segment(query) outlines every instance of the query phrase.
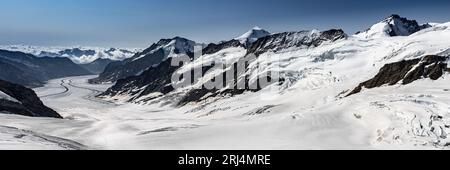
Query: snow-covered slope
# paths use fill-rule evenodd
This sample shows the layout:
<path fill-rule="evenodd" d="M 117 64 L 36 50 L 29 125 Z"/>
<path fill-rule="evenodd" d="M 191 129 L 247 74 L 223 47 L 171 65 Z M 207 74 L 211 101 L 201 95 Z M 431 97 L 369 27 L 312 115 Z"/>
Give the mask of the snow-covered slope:
<path fill-rule="evenodd" d="M 69 58 L 74 62 L 78 64 L 83 64 L 90 63 L 98 59 L 123 60 L 132 57 L 139 49 L 132 49 L 110 48 L 86 47 L 44 47 L 40 46 L 18 45 L 1 45 L 0 49 L 11 51 L 18 51 L 35 55 L 39 57 L 65 57 Z"/>
<path fill-rule="evenodd" d="M 120 79 L 132 76 L 138 75 L 146 70 L 151 67 L 159 64 L 169 58 L 188 55 L 193 58 L 194 48 L 198 47 L 200 51 L 204 46 L 204 44 L 200 44 L 185 38 L 177 37 L 170 39 L 162 39 L 145 50 L 141 52 L 137 53 L 132 57 L 123 61 L 119 62 L 114 62 L 107 66 L 104 72 L 100 74 L 98 78 L 91 80 L 92 83 L 114 82 Z"/>
<path fill-rule="evenodd" d="M 249 88 L 250 84 L 256 84 L 259 79 L 253 77 L 258 77 L 264 73 L 255 72 L 257 64 L 250 64 L 247 68 L 247 72 L 237 72 L 236 77 L 229 77 L 223 82 L 227 85 L 219 89 L 207 89 L 203 88 L 204 84 L 217 77 L 225 77 L 228 71 L 232 71 L 237 70 L 236 65 L 242 60 L 246 60 L 247 54 L 253 54 L 260 55 L 267 52 L 276 52 L 281 53 L 291 50 L 312 49 L 324 44 L 330 43 L 347 38 L 342 30 L 333 30 L 323 31 L 313 30 L 311 31 L 288 32 L 270 35 L 257 40 L 247 49 L 237 44 L 233 46 L 227 46 L 219 45 L 223 49 L 217 50 L 210 54 L 206 54 L 196 59 L 192 63 L 179 67 L 170 66 L 171 60 L 167 61 L 148 70 L 140 75 L 127 78 L 120 81 L 103 95 L 105 97 L 118 97 L 134 101 L 148 101 L 155 98 L 155 96 L 160 96 L 151 93 L 167 94 L 171 92 L 180 99 L 169 99 L 175 104 L 184 104 L 188 102 L 197 101 L 209 94 L 228 93 L 235 94 L 239 94 L 245 91 L 252 91 Z M 204 75 L 193 81 L 192 86 L 186 87 L 179 89 L 173 87 L 178 85 L 173 83 L 171 79 L 173 74 L 182 74 L 186 73 L 190 74 L 193 69 L 202 70 Z M 247 85 L 242 89 L 235 89 L 238 84 L 234 82 L 243 82 Z M 214 68 L 212 64 L 218 65 L 222 65 L 227 68 L 223 70 Z M 257 87 L 256 92 L 264 87 Z M 267 57 L 260 57 L 266 60 Z M 251 80 L 246 78 L 251 76 Z M 229 44 L 225 42 L 221 44 Z M 178 83 L 181 84 L 185 81 Z"/>
<path fill-rule="evenodd" d="M 426 24 L 420 25 L 414 20 L 408 20 L 407 18 L 403 18 L 398 15 L 393 15 L 389 17 L 380 22 L 375 24 L 370 28 L 364 32 L 360 32 L 355 35 L 356 36 L 363 38 L 375 38 L 393 36 L 408 36 L 423 29 L 429 28 L 433 24 Z"/>
<path fill-rule="evenodd" d="M 18 100 L 8 95 L 1 91 L 0 92 L 0 100 L 5 100 L 14 102 L 19 103 L 20 103 Z"/>
<path fill-rule="evenodd" d="M 76 142 L 54 137 L 36 133 L 33 132 L 10 127 L 0 126 L 0 150 L 14 150 L 19 148 L 25 150 L 80 150 L 87 149 L 86 147 Z"/>
<path fill-rule="evenodd" d="M 267 31 L 261 28 L 256 26 L 247 32 L 240 36 L 236 38 L 235 39 L 241 42 L 241 44 L 248 46 L 252 45 L 250 44 L 256 41 L 260 38 L 270 35 L 271 34 Z"/>
<path fill-rule="evenodd" d="M 223 77 L 223 72 L 216 70 L 210 70 L 193 86 L 163 93 L 150 89 L 143 84 L 130 89 L 113 87 L 110 92 L 103 97 L 112 101 L 132 101 L 137 103 L 170 108 L 177 106 L 181 109 L 186 110 L 186 114 L 194 115 L 202 119 L 225 119 L 230 117 L 269 123 L 271 118 L 284 122 L 283 133 L 305 135 L 302 139 L 312 142 L 307 145 L 336 146 L 351 143 L 355 148 L 369 144 L 373 147 L 387 148 L 394 147 L 407 148 L 419 145 L 429 147 L 443 147 L 448 145 L 446 135 L 450 130 L 448 126 L 448 104 L 449 99 L 441 94 L 449 91 L 444 84 L 450 80 L 447 71 L 441 76 L 428 79 L 420 75 L 429 76 L 426 70 L 435 69 L 449 70 L 448 68 L 436 67 L 434 62 L 421 64 L 428 55 L 438 55 L 444 58 L 450 56 L 450 23 L 443 23 L 419 30 L 408 36 L 391 36 L 369 37 L 352 36 L 347 38 L 336 30 L 322 32 L 313 30 L 294 33 L 275 34 L 261 38 L 248 49 L 236 47 L 222 50 L 216 53 L 202 56 L 202 60 L 198 60 L 177 70 L 181 72 L 189 72 L 190 68 L 208 68 L 201 65 L 211 60 L 220 61 L 238 61 L 248 54 L 257 53 L 257 57 L 240 77 L 247 77 L 252 81 L 258 81 L 257 77 L 269 72 L 279 72 L 280 81 L 258 90 L 241 91 L 231 90 L 204 90 L 201 86 L 213 77 Z M 422 67 L 426 69 L 410 69 L 412 74 L 418 74 L 419 79 L 405 85 L 397 84 L 386 85 L 370 89 L 362 89 L 360 93 L 345 97 L 358 85 L 375 77 L 385 65 L 405 60 L 420 61 L 417 67 Z M 440 57 L 438 65 L 444 66 Z M 415 109 L 406 109 L 409 104 Z M 319 142 L 319 136 L 326 138 Z M 344 140 L 338 136 L 348 136 Z M 171 85 L 165 84 L 165 88 Z"/>
<path fill-rule="evenodd" d="M 107 85 L 94 85 L 86 83 L 90 77 L 77 77 L 52 81 L 45 87 L 37 89 L 38 94 L 49 96 L 43 100 L 62 113 L 66 120 L 31 119 L 20 117 L 1 115 L 0 123 L 5 126 L 28 130 L 78 141 L 94 148 L 109 149 L 449 149 L 450 117 L 450 76 L 448 69 L 450 50 L 450 23 L 436 24 L 407 36 L 383 36 L 375 37 L 347 36 L 340 30 L 318 31 L 314 30 L 273 34 L 259 39 L 247 48 L 235 40 L 211 45 L 205 49 L 206 53 L 187 65 L 173 68 L 170 64 L 170 58 L 141 74 L 123 79 L 101 96 L 104 100 L 92 97 L 107 89 Z M 253 82 L 268 72 L 279 72 L 279 81 L 256 90 L 217 89 L 213 91 L 204 90 L 203 85 L 214 77 L 223 77 L 224 70 L 204 65 L 212 61 L 226 64 L 225 71 L 235 71 L 229 67 L 251 54 L 255 54 L 245 70 L 238 73 L 237 79 L 247 82 Z M 205 69 L 204 75 L 191 86 L 171 89 L 170 73 L 189 73 L 193 68 Z M 69 93 L 51 93 L 65 86 L 69 88 Z M 362 83 L 359 93 L 350 93 Z"/>

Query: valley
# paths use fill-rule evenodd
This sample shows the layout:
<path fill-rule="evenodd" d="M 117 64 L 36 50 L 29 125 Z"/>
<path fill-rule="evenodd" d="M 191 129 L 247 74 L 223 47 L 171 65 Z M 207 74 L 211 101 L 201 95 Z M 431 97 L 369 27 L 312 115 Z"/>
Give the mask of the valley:
<path fill-rule="evenodd" d="M 233 99 L 225 99 L 213 105 L 200 109 L 194 106 L 187 106 L 182 108 L 162 107 L 155 105 L 146 106 L 127 103 L 118 104 L 106 103 L 92 98 L 111 85 L 91 85 L 86 81 L 93 76 L 84 76 L 52 80 L 42 88 L 34 89 L 39 96 L 47 96 L 42 98 L 45 104 L 59 112 L 66 119 L 33 118 L 0 114 L 0 123 L 4 127 L 19 129 L 29 132 L 43 134 L 82 144 L 84 149 L 384 149 L 415 149 L 423 147 L 436 150 L 438 145 L 427 143 L 436 139 L 429 130 L 433 127 L 442 127 L 444 131 L 449 132 L 444 126 L 447 118 L 433 122 L 431 127 L 425 126 L 421 130 L 419 124 L 429 123 L 429 116 L 442 113 L 440 109 L 448 108 L 450 99 L 445 91 L 450 79 L 449 75 L 435 83 L 433 88 L 427 87 L 431 80 L 423 80 L 413 86 L 380 88 L 358 97 L 334 101 L 325 99 L 323 104 L 318 105 L 310 100 L 290 94 L 283 95 L 283 99 L 263 102 L 259 100 L 261 96 L 254 94 L 246 94 Z M 8 148 L 7 141 L 2 138 L 0 148 Z M 316 95 L 312 92 L 302 94 L 311 97 Z M 394 88 L 399 92 L 394 95 L 389 92 Z M 45 147 L 40 149 L 62 149 L 57 147 Z M 302 103 L 302 107 L 298 107 L 298 103 Z M 69 89 L 66 93 L 65 86 Z"/>

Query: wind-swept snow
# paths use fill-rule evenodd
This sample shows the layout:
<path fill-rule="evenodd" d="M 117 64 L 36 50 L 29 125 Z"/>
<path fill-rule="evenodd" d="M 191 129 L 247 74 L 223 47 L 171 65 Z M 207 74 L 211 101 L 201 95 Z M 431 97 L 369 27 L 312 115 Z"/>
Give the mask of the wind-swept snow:
<path fill-rule="evenodd" d="M 78 64 L 83 64 L 90 63 L 98 59 L 124 60 L 124 59 L 132 57 L 139 49 L 110 48 L 92 47 L 65 47 L 51 46 L 47 47 L 41 46 L 19 45 L 0 45 L 0 49 L 11 51 L 17 51 L 32 54 L 39 57 L 66 57 L 70 59 L 74 62 Z"/>
<path fill-rule="evenodd" d="M 86 149 L 86 147 L 76 142 L 71 141 L 64 139 L 49 136 L 32 132 L 33 131 L 28 131 L 10 127 L 0 126 L 0 150 L 12 150 L 16 149 L 31 150 L 77 150 Z"/>

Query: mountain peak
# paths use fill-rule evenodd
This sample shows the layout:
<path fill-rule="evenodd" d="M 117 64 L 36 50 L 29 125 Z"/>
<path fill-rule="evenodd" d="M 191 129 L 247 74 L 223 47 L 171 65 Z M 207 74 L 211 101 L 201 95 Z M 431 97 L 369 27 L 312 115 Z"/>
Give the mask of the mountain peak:
<path fill-rule="evenodd" d="M 270 35 L 271 34 L 267 31 L 257 26 L 253 27 L 253 28 L 242 35 L 236 38 L 235 39 L 235 40 L 239 40 L 241 43 L 247 45 L 245 46 L 249 46 L 252 43 L 256 41 L 257 41 L 257 39 Z"/>
<path fill-rule="evenodd" d="M 374 25 L 370 28 L 363 32 L 359 32 L 355 35 L 362 38 L 372 38 L 385 37 L 404 36 L 408 36 L 417 32 L 423 29 L 430 27 L 430 25 L 428 24 L 419 25 L 417 21 L 402 17 L 397 14 L 393 14 L 388 17 Z"/>
<path fill-rule="evenodd" d="M 253 30 L 263 30 L 261 27 L 257 26 L 256 26 L 251 29 Z"/>

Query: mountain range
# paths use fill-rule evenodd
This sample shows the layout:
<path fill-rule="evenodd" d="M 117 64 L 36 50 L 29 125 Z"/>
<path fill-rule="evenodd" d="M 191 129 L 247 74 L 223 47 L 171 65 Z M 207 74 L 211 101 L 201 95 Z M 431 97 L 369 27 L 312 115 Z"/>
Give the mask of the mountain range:
<path fill-rule="evenodd" d="M 336 83 L 341 81 L 335 70 L 325 71 L 330 69 L 319 66 L 329 62 L 338 65 L 354 57 L 350 55 L 359 55 L 368 49 L 361 47 L 365 45 L 375 49 L 382 48 L 386 45 L 383 38 L 398 37 L 411 37 L 410 39 L 427 35 L 433 36 L 438 33 L 432 30 L 447 29 L 445 25 L 436 24 L 433 26 L 429 24 L 420 25 L 414 20 L 403 18 L 398 15 L 392 15 L 375 24 L 367 30 L 350 36 L 338 29 L 333 29 L 325 31 L 311 30 L 278 33 L 272 34 L 260 28 L 256 27 L 237 38 L 231 40 L 205 46 L 202 51 L 203 55 L 197 59 L 192 58 L 192 50 L 195 43 L 184 38 L 164 39 L 144 51 L 121 63 L 113 63 L 109 65 L 107 70 L 97 78 L 92 80 L 96 83 L 107 82 L 118 82 L 99 97 L 107 99 L 118 99 L 130 102 L 147 103 L 168 102 L 169 100 L 175 105 L 184 105 L 192 102 L 197 103 L 212 97 L 242 94 L 249 90 L 255 92 L 265 89 L 258 84 L 260 78 L 253 78 L 264 74 L 254 72 L 257 68 L 251 65 L 246 67 L 244 72 L 238 72 L 232 67 L 251 53 L 258 57 L 251 62 L 256 62 L 268 57 L 275 56 L 285 58 L 282 62 L 283 68 L 277 71 L 281 76 L 276 84 L 277 88 L 287 89 L 296 84 L 303 81 L 320 81 L 312 86 L 321 86 L 320 84 Z M 374 72 L 379 65 L 389 67 L 390 62 L 400 62 L 407 59 L 414 61 L 406 69 L 402 64 L 403 74 L 408 73 L 414 65 L 421 61 L 425 54 L 432 55 L 442 55 L 441 53 L 424 51 L 423 48 L 414 48 L 406 42 L 406 46 L 401 46 L 393 51 L 377 51 L 382 58 L 372 65 L 369 72 Z M 205 82 L 211 82 L 216 78 L 225 77 L 227 72 L 218 72 L 211 66 L 203 66 L 202 62 L 215 61 L 233 64 L 227 66 L 226 70 L 233 71 L 237 73 L 236 77 L 229 79 L 224 79 L 224 89 L 218 89 L 208 90 L 203 87 Z M 190 72 L 199 65 L 203 76 L 197 80 L 193 80 L 193 86 L 179 90 L 172 88 L 171 76 L 176 72 Z M 441 76 L 431 76 L 440 73 L 446 72 L 446 66 L 441 65 L 447 54 L 437 61 L 430 61 L 429 65 L 440 65 L 432 72 L 428 69 L 416 70 L 417 74 L 413 76 L 415 80 L 430 76 L 435 80 Z M 179 55 L 173 55 L 173 51 L 185 51 L 191 58 L 193 63 L 186 66 L 175 67 L 170 65 L 173 58 Z M 370 88 L 382 86 L 387 82 L 399 82 L 392 80 L 391 74 L 398 75 L 398 65 L 392 69 L 387 69 L 391 72 L 380 71 L 385 80 L 374 80 Z M 191 46 L 166 46 L 169 44 L 191 44 Z M 309 80 L 304 77 L 316 75 L 318 80 Z M 359 68 L 358 73 L 366 69 L 364 64 L 353 69 Z M 246 88 L 240 89 L 235 87 L 240 83 L 244 83 Z M 303 67 L 291 69 L 295 64 Z M 137 60 L 142 60 L 136 63 L 143 65 L 132 64 Z M 273 66 L 269 65 L 266 69 L 270 70 Z M 258 88 L 249 89 L 250 85 Z M 356 89 L 364 87 L 365 83 Z M 427 44 L 429 40 L 422 40 Z"/>
<path fill-rule="evenodd" d="M 148 48 L 141 52 L 137 53 L 132 57 L 121 61 L 114 62 L 108 65 L 103 73 L 101 73 L 99 77 L 91 80 L 91 83 L 116 82 L 117 80 L 140 74 L 150 67 L 159 65 L 160 63 L 168 58 L 174 57 L 186 54 L 193 57 L 194 51 L 194 46 L 200 46 L 201 49 L 203 45 L 187 39 L 179 37 L 176 37 L 171 39 L 162 39 L 158 42 L 152 45 Z"/>
<path fill-rule="evenodd" d="M 63 57 L 38 57 L 31 54 L 20 52 L 0 50 L 0 63 L 2 70 L 0 73 L 0 79 L 23 85 L 29 87 L 35 87 L 42 86 L 47 80 L 71 76 L 91 75 L 92 73 L 87 70 L 76 64 L 71 60 L 67 58 Z"/>
<path fill-rule="evenodd" d="M 399 143 L 444 148 L 449 146 L 450 140 L 448 84 L 450 72 L 450 23 L 422 23 L 396 15 L 390 15 L 363 31 L 350 35 L 337 28 L 325 30 L 302 30 L 287 32 L 271 33 L 256 26 L 241 36 L 215 43 L 203 44 L 181 37 L 162 39 L 143 50 L 121 60 L 98 57 L 82 64 L 63 56 L 95 56 L 94 51 L 70 49 L 42 56 L 13 51 L 0 50 L 0 79 L 6 80 L 0 82 L 0 111 L 29 116 L 42 116 L 60 118 L 56 113 L 46 108 L 29 89 L 21 86 L 36 87 L 51 79 L 77 75 L 100 74 L 82 86 L 73 85 L 71 81 L 63 82 L 72 88 L 90 94 L 80 102 L 87 105 L 94 100 L 106 105 L 107 111 L 111 111 L 123 103 L 133 103 L 114 113 L 125 112 L 125 120 L 114 114 L 114 120 L 139 121 L 138 126 L 131 126 L 122 122 L 116 127 L 110 126 L 112 130 L 126 129 L 123 135 L 136 129 L 141 132 L 132 135 L 141 141 L 139 136 L 159 137 L 160 133 L 182 134 L 189 130 L 187 137 L 178 139 L 191 139 L 193 135 L 204 136 L 215 135 L 218 131 L 193 133 L 196 129 L 204 130 L 214 126 L 211 120 L 224 121 L 215 130 L 240 127 L 224 133 L 230 135 L 245 129 L 241 137 L 258 137 L 267 138 L 268 134 L 274 134 L 291 139 L 296 136 L 314 144 L 324 142 L 327 147 L 332 143 L 381 147 Z M 162 115 L 165 127 L 147 126 L 148 115 Z M 89 115 L 78 115 L 84 108 L 68 110 L 83 120 L 98 119 Z M 189 61 L 180 65 L 172 63 L 186 56 Z M 135 108 L 140 115 L 128 115 L 130 108 Z M 108 114 L 86 109 L 100 117 Z M 171 122 L 165 118 L 173 116 L 181 119 Z M 253 136 L 253 130 L 261 134 Z M 208 128 L 200 128 L 204 123 Z"/>
<path fill-rule="evenodd" d="M 15 51 L 22 52 L 34 55 L 38 57 L 65 57 L 71 59 L 74 63 L 79 64 L 87 64 L 93 62 L 98 59 L 108 59 L 116 61 L 123 60 L 132 56 L 139 50 L 137 49 L 133 49 L 111 48 L 87 47 L 43 47 L 39 46 L 17 45 L 0 45 L 0 49 L 11 51 Z"/>

